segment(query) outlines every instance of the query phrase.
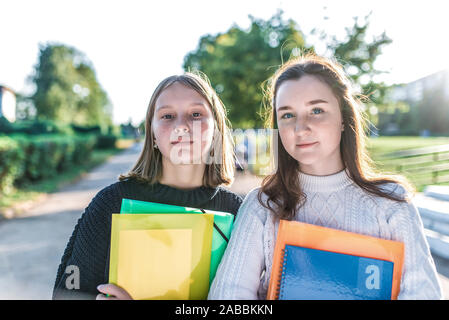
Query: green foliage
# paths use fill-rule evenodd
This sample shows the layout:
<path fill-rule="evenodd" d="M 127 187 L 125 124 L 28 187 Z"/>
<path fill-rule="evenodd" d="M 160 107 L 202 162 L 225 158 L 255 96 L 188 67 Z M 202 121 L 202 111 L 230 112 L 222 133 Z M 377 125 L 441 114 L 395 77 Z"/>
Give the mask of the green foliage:
<path fill-rule="evenodd" d="M 5 117 L 1 116 L 0 119 L 0 133 L 5 133 L 7 134 L 13 132 L 14 130 L 13 124 L 7 119 Z"/>
<path fill-rule="evenodd" d="M 187 70 L 200 70 L 207 75 L 229 111 L 228 117 L 235 128 L 261 127 L 263 123 L 260 113 L 263 101 L 263 91 L 261 86 L 275 71 L 281 64 L 290 58 L 307 51 L 314 51 L 313 46 L 307 46 L 305 37 L 293 20 L 285 21 L 282 17 L 282 11 L 279 11 L 267 21 L 250 16 L 251 25 L 248 30 L 243 30 L 237 26 L 232 26 L 227 32 L 214 35 L 209 34 L 201 37 L 197 48 L 185 56 L 183 68 Z M 343 41 L 338 41 L 334 38 L 329 39 L 325 33 L 321 32 L 322 40 L 327 42 L 328 48 L 349 73 L 354 82 L 360 86 L 362 93 L 368 96 L 375 103 L 381 102 L 385 94 L 386 86 L 381 83 L 374 83 L 373 76 L 379 73 L 373 66 L 376 59 L 381 53 L 381 48 L 392 41 L 384 33 L 369 43 L 365 39 L 368 26 L 368 16 L 364 25 L 360 26 L 355 22 L 352 28 L 347 28 L 347 38 Z"/>
<path fill-rule="evenodd" d="M 282 20 L 282 12 L 279 12 L 267 21 L 250 16 L 251 24 L 249 30 L 243 30 L 234 25 L 226 33 L 214 35 L 206 35 L 201 38 L 197 49 L 185 57 L 183 66 L 185 70 L 199 70 L 205 73 L 210 79 L 213 86 L 228 109 L 228 116 L 234 127 L 245 128 L 262 127 L 262 118 L 257 114 L 261 109 L 261 104 L 263 99 L 262 84 L 275 70 L 282 62 L 288 60 L 293 50 L 297 53 L 304 48 L 304 39 L 302 34 L 298 29 L 294 21 L 290 20 L 286 21 Z"/>
<path fill-rule="evenodd" d="M 34 135 L 15 134 L 8 136 L 0 136 L 0 193 L 10 193 L 14 185 L 20 186 L 33 181 L 43 180 L 52 177 L 74 165 L 85 163 L 89 161 L 97 140 L 94 135 L 72 135 L 74 136 L 52 134 L 50 135 Z"/>
<path fill-rule="evenodd" d="M 96 148 L 99 149 L 111 149 L 116 147 L 116 143 L 118 138 L 117 135 L 113 134 L 108 134 L 104 135 L 101 135 L 97 137 L 97 141 Z"/>
<path fill-rule="evenodd" d="M 8 194 L 12 191 L 12 187 L 15 180 L 22 174 L 23 170 L 24 152 L 19 148 L 19 144 L 14 140 L 9 137 L 0 137 L 0 193 Z"/>
<path fill-rule="evenodd" d="M 74 133 L 72 128 L 68 125 L 58 121 L 46 120 L 30 120 L 18 121 L 11 123 L 4 117 L 0 117 L 0 134 L 2 133 L 7 134 L 20 133 L 32 135 L 47 134 L 63 134 L 70 135 Z"/>
<path fill-rule="evenodd" d="M 334 35 L 329 41 L 323 31 L 321 39 L 328 43 L 328 48 L 342 65 L 356 84 L 360 86 L 362 94 L 369 98 L 375 105 L 383 104 L 386 93 L 389 87 L 382 82 L 374 82 L 374 76 L 386 72 L 376 69 L 374 66 L 376 59 L 381 55 L 383 47 L 393 42 L 384 32 L 378 36 L 374 36 L 372 41 L 367 41 L 367 33 L 369 26 L 369 15 L 364 18 L 364 24 L 359 25 L 358 18 L 354 16 L 354 23 L 351 28 L 346 28 L 346 38 L 342 41 L 338 41 Z"/>
<path fill-rule="evenodd" d="M 102 131 L 101 127 L 97 125 L 89 126 L 82 126 L 74 124 L 71 124 L 71 126 L 74 131 L 75 132 L 81 134 L 94 134 L 99 135 L 103 132 Z"/>
<path fill-rule="evenodd" d="M 40 45 L 40 52 L 39 61 L 35 67 L 35 74 L 30 78 L 36 87 L 36 91 L 31 98 L 34 103 L 38 119 L 57 120 L 67 123 L 73 123 L 81 125 L 107 125 L 111 123 L 112 111 L 106 92 L 101 87 L 96 78 L 95 72 L 92 65 L 87 59 L 84 54 L 74 48 L 59 44 Z"/>

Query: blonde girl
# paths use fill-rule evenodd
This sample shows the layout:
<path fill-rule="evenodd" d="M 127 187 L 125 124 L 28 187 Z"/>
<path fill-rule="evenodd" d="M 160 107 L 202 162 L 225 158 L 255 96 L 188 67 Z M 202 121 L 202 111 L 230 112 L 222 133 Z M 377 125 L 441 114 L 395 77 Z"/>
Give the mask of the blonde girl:
<path fill-rule="evenodd" d="M 242 200 L 239 196 L 221 186 L 232 184 L 234 172 L 234 160 L 233 145 L 225 109 L 206 77 L 198 73 L 188 73 L 181 75 L 171 76 L 161 81 L 153 93 L 147 110 L 145 124 L 145 139 L 143 149 L 134 167 L 126 174 L 120 175 L 119 180 L 98 192 L 86 209 L 75 228 L 63 255 L 57 274 L 53 295 L 53 299 L 133 299 L 124 289 L 112 284 L 108 284 L 110 239 L 111 231 L 111 214 L 120 212 L 122 198 L 230 212 L 236 214 Z M 65 273 L 68 267 L 79 271 L 79 284 L 74 286 L 68 278 L 73 273 Z"/>

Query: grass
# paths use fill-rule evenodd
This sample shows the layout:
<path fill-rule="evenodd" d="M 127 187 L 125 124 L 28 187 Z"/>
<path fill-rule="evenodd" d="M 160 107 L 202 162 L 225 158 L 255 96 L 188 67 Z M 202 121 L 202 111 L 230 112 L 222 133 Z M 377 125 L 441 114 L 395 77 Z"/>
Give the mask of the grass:
<path fill-rule="evenodd" d="M 385 155 L 395 151 L 449 144 L 449 137 L 396 137 L 386 137 L 370 138 L 367 146 L 371 156 L 380 171 L 385 172 L 404 175 L 406 177 L 413 183 L 419 192 L 423 191 L 426 186 L 432 183 L 432 172 L 422 174 L 418 173 L 411 173 L 397 170 L 398 164 L 407 164 L 408 161 L 416 161 L 420 158 L 415 158 L 411 160 L 407 159 L 390 159 L 386 160 L 384 157 Z M 425 168 L 425 167 L 443 163 L 449 163 L 449 161 L 438 161 L 440 162 L 431 161 L 432 157 L 428 156 L 429 162 L 421 163 L 414 165 L 409 165 L 408 168 Z M 442 171 L 438 173 L 442 176 L 449 174 L 449 172 Z M 448 185 L 448 182 L 437 183 L 443 185 Z M 420 157 L 423 161 L 424 156 Z"/>
<path fill-rule="evenodd" d="M 110 157 L 118 153 L 131 146 L 135 141 L 131 139 L 119 139 L 116 144 L 116 149 L 94 150 L 90 160 L 88 163 L 70 168 L 70 169 L 59 174 L 54 177 L 18 188 L 17 188 L 10 194 L 0 196 L 0 215 L 10 216 L 21 212 L 24 208 L 48 194 L 56 191 L 66 185 L 75 182 L 81 178 L 84 174 L 88 172 L 93 168 L 105 162 Z"/>
<path fill-rule="evenodd" d="M 418 148 L 432 146 L 440 145 L 449 144 L 449 137 L 425 137 L 403 136 L 397 136 L 393 137 L 385 137 L 369 138 L 368 140 L 367 147 L 371 154 L 372 158 L 379 158 L 381 155 L 390 153 L 395 151 Z"/>
<path fill-rule="evenodd" d="M 405 172 L 400 172 L 396 170 L 397 166 L 394 165 L 395 160 L 385 160 L 384 156 L 395 151 L 419 148 L 433 146 L 449 144 L 449 137 L 427 137 L 405 136 L 396 136 L 392 137 L 383 137 L 369 138 L 367 142 L 367 147 L 370 155 L 380 172 L 399 174 L 405 175 L 412 183 L 414 183 L 418 191 L 422 191 L 428 183 L 423 183 L 421 179 L 431 181 L 432 173 L 424 174 L 412 174 Z M 264 165 L 257 163 L 250 168 L 252 172 L 259 175 L 263 175 L 263 171 Z M 423 165 L 427 166 L 431 166 L 438 163 L 430 161 Z M 437 162 L 440 163 L 444 163 L 449 162 L 449 161 Z M 449 172 L 441 172 L 445 174 L 449 174 Z M 443 184 L 449 184 L 449 183 L 440 183 Z"/>

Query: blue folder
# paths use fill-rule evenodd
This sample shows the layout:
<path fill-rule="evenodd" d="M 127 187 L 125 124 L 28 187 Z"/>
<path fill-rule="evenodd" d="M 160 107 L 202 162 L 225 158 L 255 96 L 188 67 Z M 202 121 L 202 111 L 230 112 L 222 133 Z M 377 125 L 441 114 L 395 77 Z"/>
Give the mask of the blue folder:
<path fill-rule="evenodd" d="M 391 300 L 393 273 L 393 262 L 350 255 L 289 245 L 285 247 L 279 291 L 279 300 L 357 300 L 361 299 L 368 300 Z"/>

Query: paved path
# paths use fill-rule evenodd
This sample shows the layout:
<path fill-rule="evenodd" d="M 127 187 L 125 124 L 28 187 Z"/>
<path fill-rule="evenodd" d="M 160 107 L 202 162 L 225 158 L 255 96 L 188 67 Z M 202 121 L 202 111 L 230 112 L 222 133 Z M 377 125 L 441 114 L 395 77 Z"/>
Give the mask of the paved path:
<path fill-rule="evenodd" d="M 9 220 L 0 220 L 0 299 L 51 299 L 52 290 L 54 283 L 57 269 L 65 247 L 77 221 L 95 194 L 104 187 L 116 181 L 119 174 L 127 172 L 135 162 L 143 145 L 137 144 L 129 149 L 111 158 L 105 163 L 97 167 L 78 182 L 50 195 L 42 202 L 29 211 L 20 218 Z M 231 188 L 234 192 L 244 195 L 251 189 L 259 185 L 262 180 L 249 175 L 238 174 L 235 182 Z M 444 287 L 446 298 L 449 298 L 449 261 L 434 257 Z"/>
<path fill-rule="evenodd" d="M 111 158 L 105 163 L 95 168 L 80 181 L 48 196 L 45 200 L 30 210 L 20 218 L 9 220 L 0 220 L 0 299 L 51 299 L 52 291 L 58 266 L 64 250 L 78 220 L 91 200 L 99 190 L 116 181 L 119 174 L 127 172 L 135 162 L 140 152 L 140 146 L 137 144 L 132 147 Z"/>

